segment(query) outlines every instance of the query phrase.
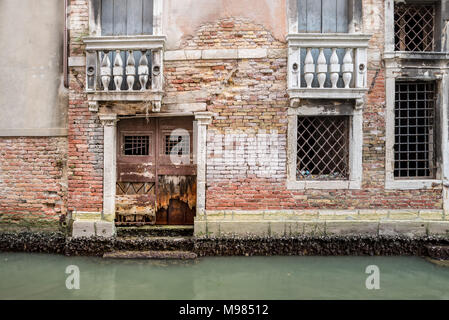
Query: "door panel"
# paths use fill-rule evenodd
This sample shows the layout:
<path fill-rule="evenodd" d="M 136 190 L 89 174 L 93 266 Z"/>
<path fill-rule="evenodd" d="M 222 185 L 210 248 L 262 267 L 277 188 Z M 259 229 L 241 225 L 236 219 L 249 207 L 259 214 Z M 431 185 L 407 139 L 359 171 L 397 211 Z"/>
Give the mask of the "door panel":
<path fill-rule="evenodd" d="M 178 117 L 176 118 L 122 119 L 118 124 L 116 220 L 119 225 L 128 224 L 192 224 L 196 209 L 196 167 L 193 163 L 193 117 Z"/>
<path fill-rule="evenodd" d="M 160 175 L 159 178 L 157 198 L 157 212 L 156 219 L 158 224 L 182 225 L 187 224 L 193 224 L 193 219 L 196 206 L 196 176 L 190 175 L 180 175 L 176 176 L 170 175 Z"/>
<path fill-rule="evenodd" d="M 116 216 L 117 224 L 127 225 L 130 224 L 154 224 L 156 220 L 156 160 L 155 151 L 156 123 L 155 119 L 124 119 L 118 122 L 117 169 L 116 204 Z"/>

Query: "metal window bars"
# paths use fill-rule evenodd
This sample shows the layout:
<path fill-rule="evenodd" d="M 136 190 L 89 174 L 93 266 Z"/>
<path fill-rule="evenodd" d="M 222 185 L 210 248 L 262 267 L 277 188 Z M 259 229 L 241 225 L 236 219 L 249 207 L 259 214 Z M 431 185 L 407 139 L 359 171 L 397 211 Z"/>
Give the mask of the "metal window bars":
<path fill-rule="evenodd" d="M 298 116 L 297 135 L 297 180 L 335 180 L 348 179 L 349 175 L 349 124 L 350 120 L 349 116 L 320 116 L 306 117 Z"/>
<path fill-rule="evenodd" d="M 431 4 L 417 4 L 395 3 L 394 13 L 395 27 L 395 47 L 397 51 L 434 51 L 434 32 L 435 10 L 435 5 Z"/>
<path fill-rule="evenodd" d="M 166 135 L 165 138 L 165 155 L 172 155 L 172 154 L 180 156 L 183 155 L 189 155 L 190 153 L 190 138 L 191 137 L 182 135 L 176 136 Z"/>
<path fill-rule="evenodd" d="M 124 155 L 141 156 L 149 155 L 150 137 L 148 136 L 127 135 L 125 136 L 124 137 L 124 145 L 123 149 Z"/>
<path fill-rule="evenodd" d="M 394 176 L 397 178 L 434 178 L 436 173 L 435 156 L 435 82 L 396 82 L 395 105 L 395 115 Z"/>

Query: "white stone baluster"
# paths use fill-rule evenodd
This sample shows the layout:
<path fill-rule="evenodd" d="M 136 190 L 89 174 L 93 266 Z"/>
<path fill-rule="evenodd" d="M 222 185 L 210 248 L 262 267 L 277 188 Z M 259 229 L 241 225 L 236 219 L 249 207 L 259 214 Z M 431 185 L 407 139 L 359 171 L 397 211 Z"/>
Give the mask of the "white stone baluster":
<path fill-rule="evenodd" d="M 327 70 L 328 71 L 326 59 L 324 53 L 324 49 L 322 48 L 320 48 L 319 55 L 317 61 L 317 77 L 319 85 L 320 88 L 324 88 L 324 84 L 326 79 Z"/>
<path fill-rule="evenodd" d="M 104 55 L 101 63 L 100 72 L 101 79 L 104 91 L 108 91 L 111 78 L 111 63 L 109 57 L 108 52 L 104 52 Z"/>
<path fill-rule="evenodd" d="M 130 50 L 128 53 L 128 56 L 126 68 L 126 73 L 127 79 L 126 77 L 128 87 L 128 91 L 132 91 L 134 86 L 136 70 L 135 65 L 134 52 Z"/>
<path fill-rule="evenodd" d="M 338 57 L 336 51 L 338 49 L 334 48 L 332 50 L 332 54 L 330 58 L 330 78 L 332 86 L 332 88 L 337 88 L 337 84 L 339 76 L 340 70 L 341 69 L 340 66 Z"/>
<path fill-rule="evenodd" d="M 311 48 L 307 48 L 307 52 L 304 63 L 304 78 L 306 82 L 307 86 L 307 88 L 312 88 L 312 83 L 314 76 L 315 70 L 315 66 L 313 58 L 311 52 Z"/>
<path fill-rule="evenodd" d="M 345 88 L 349 88 L 350 83 L 352 78 L 354 67 L 350 48 L 347 48 L 346 51 L 343 61 L 342 71 L 343 73 L 343 79 L 345 86 Z"/>
<path fill-rule="evenodd" d="M 140 59 L 139 65 L 138 68 L 139 80 L 141 85 L 141 89 L 142 91 L 146 89 L 146 86 L 148 81 L 149 69 L 148 64 L 148 60 L 146 56 L 146 51 L 142 52 L 142 56 Z"/>
<path fill-rule="evenodd" d="M 116 87 L 116 91 L 121 91 L 121 86 L 123 79 L 123 61 L 121 57 L 121 54 L 119 50 L 116 50 L 116 56 L 115 56 L 113 72 L 115 87 Z"/>

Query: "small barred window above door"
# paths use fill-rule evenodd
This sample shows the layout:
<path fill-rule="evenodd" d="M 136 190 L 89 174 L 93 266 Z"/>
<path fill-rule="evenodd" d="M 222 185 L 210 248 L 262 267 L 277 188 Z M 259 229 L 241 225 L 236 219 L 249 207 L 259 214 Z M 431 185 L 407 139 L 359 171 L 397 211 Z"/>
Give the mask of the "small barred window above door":
<path fill-rule="evenodd" d="M 127 156 L 148 156 L 150 153 L 150 136 L 146 135 L 125 135 L 123 138 L 124 141 L 123 146 L 123 154 Z"/>
<path fill-rule="evenodd" d="M 190 138 L 189 136 L 181 135 L 173 135 L 175 136 L 170 135 L 166 135 L 165 138 L 165 149 L 164 151 L 165 155 L 176 155 L 180 156 L 185 155 L 189 155 L 190 153 Z"/>

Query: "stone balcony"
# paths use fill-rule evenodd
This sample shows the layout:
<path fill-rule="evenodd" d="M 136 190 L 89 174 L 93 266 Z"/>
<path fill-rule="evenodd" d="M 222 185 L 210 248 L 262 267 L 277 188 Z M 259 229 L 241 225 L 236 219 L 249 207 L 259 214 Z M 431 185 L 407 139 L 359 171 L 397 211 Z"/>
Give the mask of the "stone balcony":
<path fill-rule="evenodd" d="M 309 34 L 289 34 L 287 38 L 289 46 L 288 65 L 288 92 L 292 104 L 302 99 L 355 99 L 357 104 L 362 103 L 364 95 L 367 90 L 367 54 L 368 42 L 371 36 L 364 34 L 338 33 L 330 34 Z"/>
<path fill-rule="evenodd" d="M 163 90 L 163 60 L 165 36 L 104 36 L 102 37 L 85 37 L 84 42 L 86 46 L 86 91 L 91 109 L 98 109 L 98 102 L 103 101 L 117 102 L 130 101 L 134 102 L 141 101 L 151 103 L 153 112 L 160 112 Z"/>

